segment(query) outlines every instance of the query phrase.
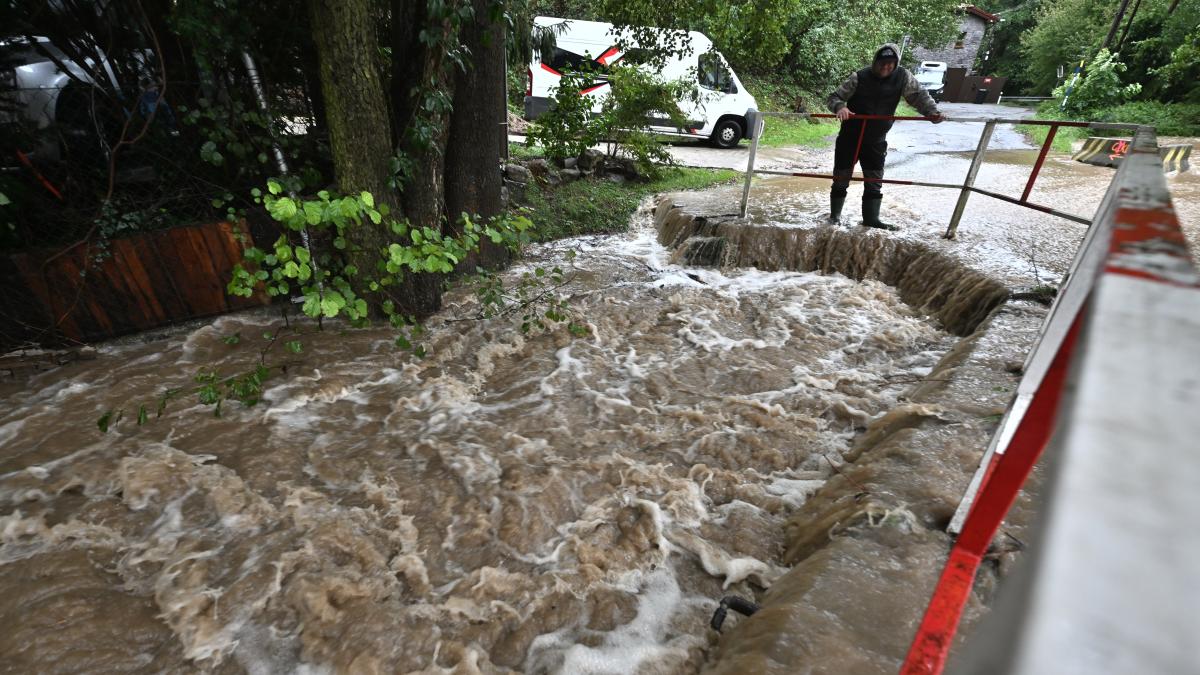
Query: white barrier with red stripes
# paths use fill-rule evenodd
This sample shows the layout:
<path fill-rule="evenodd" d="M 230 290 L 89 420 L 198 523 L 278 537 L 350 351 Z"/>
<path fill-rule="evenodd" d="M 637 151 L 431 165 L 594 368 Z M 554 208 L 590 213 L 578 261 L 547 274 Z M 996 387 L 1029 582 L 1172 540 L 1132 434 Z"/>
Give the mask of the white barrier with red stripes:
<path fill-rule="evenodd" d="M 1164 180 L 1153 128 L 1140 128 L 1104 199 L 1028 364 L 1020 388 L 957 518 L 961 530 L 903 667 L 903 673 L 942 673 L 980 562 L 1030 470 L 1046 447 L 1051 474 L 1043 500 L 1043 523 L 1024 560 L 1026 582 L 1001 586 L 997 615 L 968 641 L 958 658 L 971 673 L 1200 673 L 1200 525 L 1200 286 Z"/>

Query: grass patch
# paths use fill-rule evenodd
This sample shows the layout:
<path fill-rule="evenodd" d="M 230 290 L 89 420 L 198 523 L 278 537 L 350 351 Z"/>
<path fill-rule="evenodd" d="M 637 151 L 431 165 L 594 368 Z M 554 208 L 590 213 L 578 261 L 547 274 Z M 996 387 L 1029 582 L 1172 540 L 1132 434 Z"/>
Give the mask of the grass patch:
<path fill-rule="evenodd" d="M 526 189 L 527 215 L 535 225 L 538 239 L 543 241 L 588 234 L 604 234 L 626 231 L 629 220 L 643 198 L 653 193 L 698 189 L 734 181 L 740 174 L 734 170 L 721 169 L 668 168 L 661 179 L 648 182 L 615 183 L 607 180 L 580 180 L 557 187 L 539 186 L 531 183 Z"/>
<path fill-rule="evenodd" d="M 1155 126 L 1158 134 L 1165 136 L 1200 136 L 1200 105 L 1143 101 L 1127 103 L 1111 108 L 1072 115 L 1061 112 L 1058 100 L 1049 100 L 1039 105 L 1036 115 L 1037 119 L 1056 120 L 1081 120 L 1099 122 L 1114 122 L 1140 124 Z M 1130 137 L 1132 132 L 1119 130 L 1090 130 L 1086 128 L 1060 127 L 1051 146 L 1055 151 L 1072 152 L 1074 142 L 1083 140 L 1090 136 L 1107 136 Z M 1024 125 L 1018 128 L 1034 143 L 1040 147 L 1049 132 L 1049 127 L 1030 125 Z"/>
<path fill-rule="evenodd" d="M 1083 140 L 1094 133 L 1085 128 L 1069 127 L 1059 127 L 1051 146 L 1055 152 L 1071 153 L 1075 142 Z M 1018 130 L 1026 136 L 1032 144 L 1040 148 L 1049 134 L 1050 127 L 1038 125 L 1018 125 Z M 1039 119 L 1049 119 L 1044 117 L 1039 115 Z"/>
<path fill-rule="evenodd" d="M 839 126 L 836 121 L 792 118 L 766 117 L 760 145 L 767 147 L 800 146 L 819 148 L 830 146 Z M 774 112 L 798 112 L 821 113 L 827 112 L 823 106 L 824 97 L 803 90 L 794 86 L 748 75 L 742 82 L 754 96 L 760 110 Z"/>
<path fill-rule="evenodd" d="M 544 157 L 544 149 L 539 146 L 533 146 L 510 142 L 508 145 L 509 157 L 511 161 L 516 161 L 540 158 Z"/>
<path fill-rule="evenodd" d="M 1071 153 L 1075 142 L 1084 140 L 1091 135 L 1098 134 L 1085 128 L 1071 127 L 1059 127 L 1051 147 L 1055 152 Z M 1035 118 L 1046 120 L 1071 120 L 1077 118 L 1063 113 L 1059 108 L 1059 101 L 1051 100 L 1039 104 Z M 1049 133 L 1050 127 L 1039 125 L 1018 125 L 1018 130 L 1026 136 L 1036 147 L 1041 147 Z"/>
<path fill-rule="evenodd" d="M 767 147 L 802 146 L 817 148 L 829 147 L 832 143 L 832 137 L 838 133 L 838 123 L 825 120 L 808 120 L 801 118 L 784 118 L 768 117 L 765 121 L 760 145 Z"/>

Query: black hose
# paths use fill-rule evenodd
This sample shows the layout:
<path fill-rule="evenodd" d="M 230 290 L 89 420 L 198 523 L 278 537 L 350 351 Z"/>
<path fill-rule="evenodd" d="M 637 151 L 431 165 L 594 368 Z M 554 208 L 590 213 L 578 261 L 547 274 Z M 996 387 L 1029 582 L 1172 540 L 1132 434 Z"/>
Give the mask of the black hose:
<path fill-rule="evenodd" d="M 753 602 L 739 596 L 725 596 L 721 601 L 712 618 L 710 624 L 713 629 L 720 632 L 729 609 L 731 609 L 745 616 L 749 617 L 758 611 L 761 607 Z"/>

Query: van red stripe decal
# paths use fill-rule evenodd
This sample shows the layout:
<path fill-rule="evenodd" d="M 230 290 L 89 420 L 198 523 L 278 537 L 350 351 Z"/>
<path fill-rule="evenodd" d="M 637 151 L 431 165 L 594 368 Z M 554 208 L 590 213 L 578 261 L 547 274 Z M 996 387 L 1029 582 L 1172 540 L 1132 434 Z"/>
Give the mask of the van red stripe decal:
<path fill-rule="evenodd" d="M 547 65 L 543 63 L 540 64 L 542 69 L 550 73 L 560 77 L 562 76 L 562 73 Z"/>
<path fill-rule="evenodd" d="M 603 87 L 608 85 L 609 83 L 605 82 L 600 84 L 594 85 L 581 90 L 580 94 L 584 95 L 597 90 Z"/>
<path fill-rule="evenodd" d="M 599 57 L 595 61 L 601 65 L 608 65 L 607 60 L 613 56 L 619 51 L 616 46 L 612 46 Z"/>

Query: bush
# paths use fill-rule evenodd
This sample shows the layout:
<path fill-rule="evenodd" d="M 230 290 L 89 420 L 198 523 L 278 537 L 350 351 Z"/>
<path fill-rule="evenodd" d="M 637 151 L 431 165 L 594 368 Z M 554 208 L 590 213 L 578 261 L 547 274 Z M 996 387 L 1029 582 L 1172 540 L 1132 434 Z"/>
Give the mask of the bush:
<path fill-rule="evenodd" d="M 1058 99 L 1066 99 L 1065 113 L 1080 114 L 1115 107 L 1137 95 L 1141 90 L 1141 84 L 1122 85 L 1119 75 L 1127 70 L 1127 66 L 1106 49 L 1102 49 L 1088 66 L 1085 75 L 1075 84 L 1068 97 L 1067 90 L 1070 85 L 1070 79 L 1055 89 L 1053 95 Z"/>
<path fill-rule="evenodd" d="M 592 111 L 593 99 L 579 93 L 603 81 L 598 74 L 588 69 L 564 72 L 553 98 L 551 109 L 542 115 L 531 128 L 529 136 L 531 142 L 542 145 L 548 158 L 563 158 L 577 156 L 587 149 L 601 142 L 607 142 L 609 156 L 627 156 L 633 159 L 641 172 L 651 177 L 658 176 L 658 164 L 670 164 L 671 156 L 647 127 L 647 120 L 655 119 L 657 125 L 685 128 L 687 123 L 676 102 L 683 97 L 695 93 L 695 88 L 683 81 L 665 82 L 636 66 L 617 64 L 608 71 L 605 77 L 611 90 L 603 100 L 599 111 Z"/>
<path fill-rule="evenodd" d="M 674 167 L 665 171 L 659 179 L 646 183 L 615 183 L 604 180 L 579 180 L 555 188 L 530 183 L 527 189 L 528 217 L 537 224 L 536 235 L 539 239 L 548 240 L 587 234 L 599 234 L 626 231 L 630 218 L 643 198 L 653 193 L 700 189 L 735 180 L 739 176 L 738 172 L 723 169 L 717 170 Z"/>
<path fill-rule="evenodd" d="M 1094 121 L 1132 123 L 1155 126 L 1158 134 L 1173 136 L 1200 136 L 1200 104 L 1172 103 L 1164 103 L 1156 101 L 1138 101 L 1124 104 L 1108 110 L 1100 111 L 1094 117 Z"/>

